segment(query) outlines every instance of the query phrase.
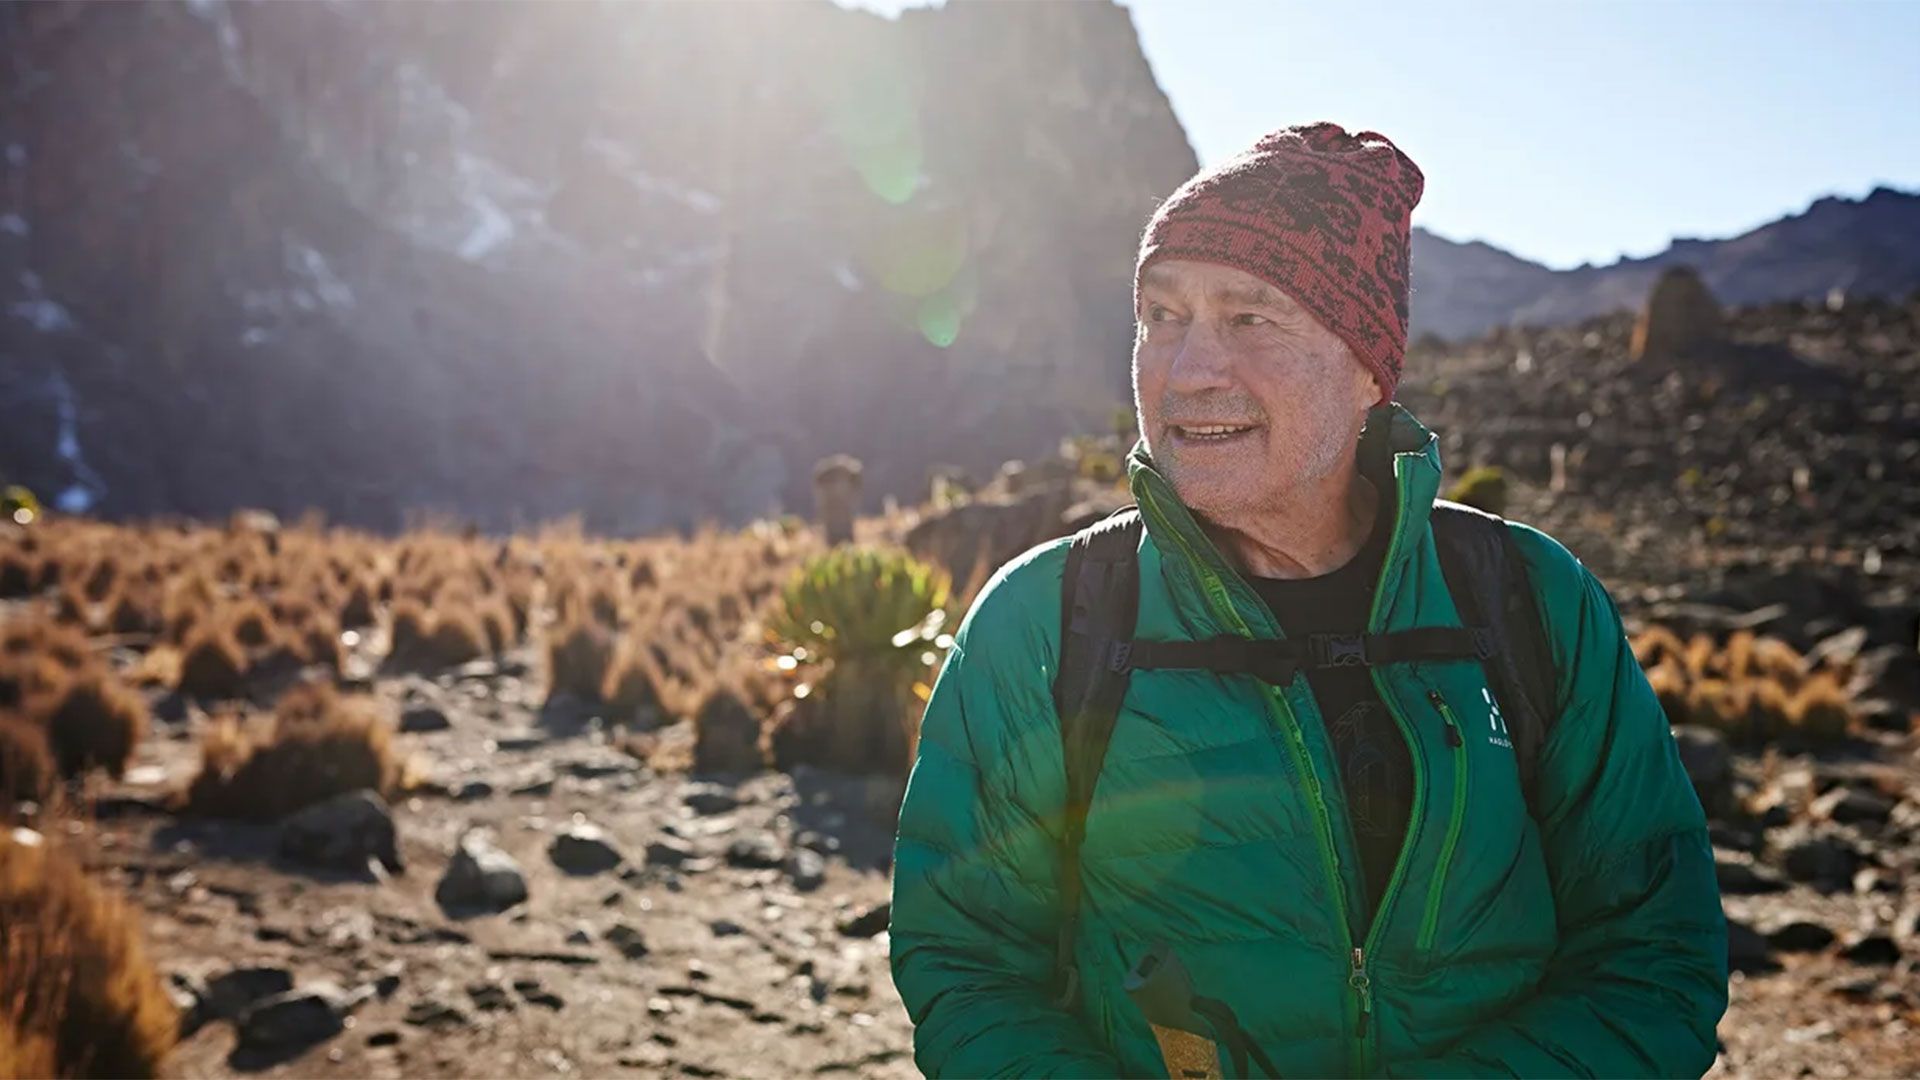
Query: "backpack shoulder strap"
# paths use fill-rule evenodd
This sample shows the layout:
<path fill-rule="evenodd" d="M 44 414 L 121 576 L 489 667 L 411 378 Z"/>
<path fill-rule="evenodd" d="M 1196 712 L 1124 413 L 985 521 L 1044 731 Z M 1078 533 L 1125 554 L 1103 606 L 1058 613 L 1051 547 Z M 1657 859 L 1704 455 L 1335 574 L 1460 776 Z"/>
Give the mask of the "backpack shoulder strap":
<path fill-rule="evenodd" d="M 1137 551 L 1144 526 L 1137 510 L 1130 506 L 1076 533 L 1069 548 L 1062 579 L 1060 644 L 1053 693 L 1061 730 L 1066 789 L 1059 885 L 1061 913 L 1056 951 L 1055 977 L 1059 1005 L 1070 1006 L 1079 991 L 1073 956 L 1082 892 L 1080 853 L 1093 794 L 1128 681 L 1127 655 L 1136 625 L 1139 585 Z"/>
<path fill-rule="evenodd" d="M 1538 816 L 1537 784 L 1540 753 L 1557 719 L 1557 674 L 1524 561 L 1504 518 L 1459 503 L 1436 499 L 1431 517 L 1436 547 L 1447 587 L 1464 624 L 1485 626 L 1493 638 L 1491 654 L 1485 661 L 1490 687 L 1514 747 L 1522 785 L 1530 811 Z"/>

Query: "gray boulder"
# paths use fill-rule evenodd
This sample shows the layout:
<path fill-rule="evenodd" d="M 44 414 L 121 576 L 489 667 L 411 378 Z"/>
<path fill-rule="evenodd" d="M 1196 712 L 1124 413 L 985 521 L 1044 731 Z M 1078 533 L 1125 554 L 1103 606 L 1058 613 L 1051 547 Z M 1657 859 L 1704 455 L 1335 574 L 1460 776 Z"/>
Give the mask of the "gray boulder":
<path fill-rule="evenodd" d="M 462 836 L 452 859 L 435 892 L 436 901 L 447 911 L 502 911 L 526 900 L 528 896 L 528 885 L 519 864 L 509 855 L 497 848 L 483 832 L 473 831 Z"/>
<path fill-rule="evenodd" d="M 377 792 L 362 789 L 340 795 L 295 812 L 282 819 L 280 826 L 279 849 L 282 856 L 300 864 L 338 870 L 365 870 L 373 859 L 390 871 L 400 873 L 405 869 L 398 851 L 396 829 L 387 805 Z"/>
<path fill-rule="evenodd" d="M 617 868 L 625 858 L 599 827 L 585 823 L 574 823 L 558 834 L 549 846 L 549 855 L 556 867 L 569 874 L 583 876 L 599 874 Z"/>
<path fill-rule="evenodd" d="M 306 1046 L 328 1039 L 344 1030 L 346 1016 L 356 1002 L 338 987 L 331 984 L 316 984 L 264 998 L 247 1009 L 236 1022 L 240 1046 L 253 1050 L 280 1050 Z"/>

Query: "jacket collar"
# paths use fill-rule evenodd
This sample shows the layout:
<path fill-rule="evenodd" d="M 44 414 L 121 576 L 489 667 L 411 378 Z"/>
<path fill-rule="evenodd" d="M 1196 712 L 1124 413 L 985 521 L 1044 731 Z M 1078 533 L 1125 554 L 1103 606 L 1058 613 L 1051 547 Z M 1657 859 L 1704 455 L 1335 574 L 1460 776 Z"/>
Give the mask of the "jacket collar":
<path fill-rule="evenodd" d="M 1161 555 L 1163 570 L 1207 600 L 1214 632 L 1251 632 L 1259 636 L 1277 636 L 1279 631 L 1267 609 L 1236 568 L 1214 544 L 1153 462 L 1142 439 L 1128 455 L 1128 481 L 1148 534 Z M 1393 514 L 1392 530 L 1378 585 L 1379 594 L 1390 599 L 1426 528 L 1443 476 L 1437 435 L 1418 421 L 1404 406 L 1394 402 L 1370 409 L 1357 449 L 1361 472 L 1380 486 Z"/>

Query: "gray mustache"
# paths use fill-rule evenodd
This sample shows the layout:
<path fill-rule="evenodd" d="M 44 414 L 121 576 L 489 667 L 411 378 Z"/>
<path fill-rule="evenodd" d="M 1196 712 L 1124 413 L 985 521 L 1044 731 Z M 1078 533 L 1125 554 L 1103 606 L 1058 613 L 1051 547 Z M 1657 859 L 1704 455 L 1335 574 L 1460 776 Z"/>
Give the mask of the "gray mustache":
<path fill-rule="evenodd" d="M 1248 395 L 1229 392 L 1195 395 L 1166 395 L 1162 401 L 1162 422 L 1178 426 L 1195 426 L 1209 424 L 1244 424 L 1265 422 L 1264 410 Z"/>

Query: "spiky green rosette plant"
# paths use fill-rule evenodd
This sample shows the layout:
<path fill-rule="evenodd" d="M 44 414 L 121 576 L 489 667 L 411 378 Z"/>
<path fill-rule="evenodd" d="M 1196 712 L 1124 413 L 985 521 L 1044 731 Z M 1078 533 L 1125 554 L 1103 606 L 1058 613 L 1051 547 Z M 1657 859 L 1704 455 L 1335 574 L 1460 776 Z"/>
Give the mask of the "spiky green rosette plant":
<path fill-rule="evenodd" d="M 775 757 L 783 765 L 802 761 L 847 771 L 901 771 L 909 764 L 919 710 L 941 656 L 952 640 L 944 631 L 949 584 L 946 574 L 899 550 L 841 546 L 808 561 L 783 591 L 781 604 L 769 623 L 770 636 L 786 653 L 777 660 L 782 670 L 805 673 L 794 689 L 794 702 L 775 734 Z"/>

